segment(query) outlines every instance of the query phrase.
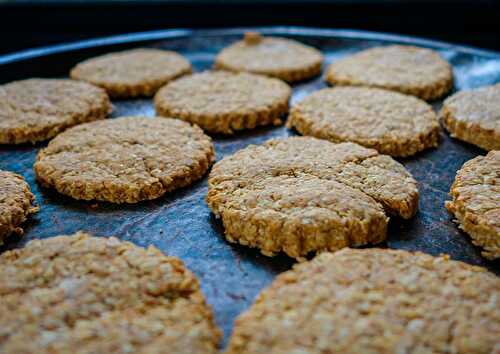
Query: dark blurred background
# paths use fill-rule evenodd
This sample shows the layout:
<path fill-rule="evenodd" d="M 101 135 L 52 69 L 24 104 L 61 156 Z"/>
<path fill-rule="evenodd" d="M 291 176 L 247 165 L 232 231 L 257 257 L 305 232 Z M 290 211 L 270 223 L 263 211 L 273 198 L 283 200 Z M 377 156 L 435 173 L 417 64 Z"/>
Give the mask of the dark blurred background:
<path fill-rule="evenodd" d="M 203 0 L 54 0 L 39 1 L 27 0 L 0 0 L 0 54 L 33 47 L 113 34 L 173 28 L 204 28 L 242 26 L 292 25 L 317 27 L 359 29 L 424 37 L 500 51 L 500 0 L 443 0 L 439 1 L 395 0 L 246 0 L 213 1 Z"/>

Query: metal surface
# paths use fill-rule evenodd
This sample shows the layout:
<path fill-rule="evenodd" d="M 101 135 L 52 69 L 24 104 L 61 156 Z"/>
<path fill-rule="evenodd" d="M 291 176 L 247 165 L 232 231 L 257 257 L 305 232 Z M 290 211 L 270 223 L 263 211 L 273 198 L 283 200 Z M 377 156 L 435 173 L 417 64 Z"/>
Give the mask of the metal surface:
<path fill-rule="evenodd" d="M 236 316 L 249 306 L 259 291 L 270 283 L 277 274 L 290 268 L 294 262 L 285 256 L 268 258 L 249 248 L 226 243 L 220 222 L 213 217 L 204 201 L 207 190 L 206 178 L 192 186 L 158 199 L 133 205 L 122 205 L 77 201 L 41 187 L 36 183 L 32 167 L 37 151 L 46 144 L 16 146 L 0 146 L 0 168 L 17 172 L 25 177 L 36 195 L 41 211 L 25 224 L 25 236 L 19 239 L 11 238 L 2 250 L 17 247 L 34 238 L 44 238 L 84 230 L 99 236 L 113 235 L 141 246 L 154 245 L 167 254 L 180 257 L 199 278 L 208 302 L 213 306 L 218 324 L 224 331 L 226 342 Z M 449 253 L 451 258 L 486 267 L 499 274 L 499 262 L 489 262 L 482 258 L 467 236 L 459 231 L 444 207 L 444 202 L 456 172 L 465 161 L 485 152 L 472 146 L 450 138 L 443 132 L 443 140 L 439 148 L 421 153 L 413 158 L 400 160 L 418 180 L 420 193 L 420 212 L 411 220 L 406 222 L 393 218 L 390 223 L 388 240 L 382 247 L 418 250 L 432 254 Z M 241 37 L 243 29 L 196 31 L 184 30 L 143 33 L 44 48 L 0 57 L 0 78 L 3 82 L 34 76 L 63 76 L 78 60 L 113 50 L 146 45 L 179 51 L 190 59 L 197 71 L 210 68 L 215 54 L 223 47 Z M 291 37 L 321 49 L 326 57 L 326 63 L 364 48 L 392 43 L 414 44 L 437 49 L 454 67 L 455 89 L 464 89 L 500 82 L 500 54 L 424 40 L 374 33 L 296 28 L 268 28 L 259 30 L 264 33 Z M 274 137 L 283 137 L 295 134 L 283 127 L 260 129 L 239 134 L 231 138 L 218 137 L 214 139 L 218 160 L 250 144 L 257 144 Z M 114 101 L 113 117 L 135 114 L 154 115 L 154 110 L 151 99 Z M 325 86 L 322 77 L 293 86 L 292 105 L 309 93 Z M 439 102 L 434 104 L 437 110 L 440 106 Z"/>

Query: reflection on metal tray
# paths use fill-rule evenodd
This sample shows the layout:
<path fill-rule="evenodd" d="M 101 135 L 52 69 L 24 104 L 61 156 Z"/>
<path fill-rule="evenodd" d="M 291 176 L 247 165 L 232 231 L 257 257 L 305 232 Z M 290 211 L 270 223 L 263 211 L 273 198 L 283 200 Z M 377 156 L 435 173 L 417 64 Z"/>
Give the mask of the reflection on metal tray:
<path fill-rule="evenodd" d="M 259 291 L 270 283 L 275 275 L 290 268 L 294 261 L 284 256 L 269 258 L 252 249 L 227 243 L 224 239 L 220 222 L 213 217 L 204 201 L 207 190 L 206 178 L 192 186 L 158 199 L 133 205 L 116 205 L 72 200 L 51 190 L 43 189 L 35 182 L 32 166 L 37 152 L 45 144 L 0 147 L 0 168 L 14 171 L 24 176 L 30 184 L 41 207 L 40 212 L 25 225 L 25 236 L 20 239 L 11 239 L 3 249 L 18 247 L 35 238 L 43 238 L 85 230 L 99 236 L 113 235 L 141 246 L 154 245 L 167 254 L 180 257 L 199 278 L 204 292 L 214 309 L 218 324 L 224 329 L 226 341 L 236 316 L 249 306 Z M 485 152 L 472 146 L 450 138 L 443 133 L 443 140 L 439 148 L 421 153 L 412 158 L 400 160 L 418 180 L 421 197 L 420 210 L 414 219 L 405 222 L 395 219 L 390 221 L 388 241 L 380 246 L 422 251 L 433 254 L 448 253 L 451 258 L 483 266 L 499 273 L 498 263 L 485 261 L 464 233 L 459 231 L 444 207 L 444 202 L 456 172 L 464 162 Z M 75 63 L 82 59 L 110 51 L 139 46 L 150 46 L 179 51 L 190 59 L 197 71 L 210 68 L 215 54 L 223 47 L 240 38 L 245 29 L 198 31 L 183 30 L 163 31 L 121 36 L 33 50 L 0 57 L 0 77 L 3 82 L 34 76 L 64 76 Z M 454 66 L 455 90 L 470 88 L 500 82 L 500 54 L 419 39 L 354 31 L 308 29 L 302 28 L 266 28 L 257 30 L 269 34 L 291 37 L 323 50 L 327 62 L 368 47 L 393 43 L 412 44 L 437 49 Z M 233 137 L 215 137 L 215 142 L 218 160 L 250 144 L 258 144 L 271 138 L 294 135 L 284 127 L 259 129 L 238 134 Z M 152 116 L 154 111 L 151 99 L 115 101 L 113 117 L 140 114 Z M 325 86 L 322 77 L 293 86 L 292 104 L 309 93 Z"/>

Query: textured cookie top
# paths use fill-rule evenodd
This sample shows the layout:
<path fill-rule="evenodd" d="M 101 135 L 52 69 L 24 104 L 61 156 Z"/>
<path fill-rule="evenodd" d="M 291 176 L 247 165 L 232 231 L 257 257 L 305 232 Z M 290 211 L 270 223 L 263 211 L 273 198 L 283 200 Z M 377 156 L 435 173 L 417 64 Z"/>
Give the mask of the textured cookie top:
<path fill-rule="evenodd" d="M 495 130 L 500 134 L 500 84 L 467 91 L 461 91 L 453 95 L 445 100 L 443 105 L 448 112 L 453 115 L 454 119 L 465 122 L 479 125 L 481 128 Z"/>
<path fill-rule="evenodd" d="M 75 79 L 86 81 L 105 88 L 112 97 L 122 97 L 151 96 L 162 86 L 169 81 L 187 73 L 191 73 L 191 65 L 187 59 L 175 52 L 148 48 L 142 48 L 112 53 L 89 59 L 78 64 L 71 71 L 70 76 Z"/>
<path fill-rule="evenodd" d="M 418 98 L 382 89 L 358 87 L 337 87 L 324 89 L 313 93 L 292 108 L 288 122 L 288 126 L 296 128 L 300 133 L 326 139 L 335 142 L 352 141 L 368 147 L 372 147 L 383 153 L 398 156 L 408 156 L 426 147 L 437 145 L 439 134 L 439 124 L 431 106 Z"/>
<path fill-rule="evenodd" d="M 157 105 L 170 107 L 173 112 L 185 110 L 197 115 L 215 116 L 220 115 L 244 115 L 253 111 L 262 111 L 288 100 L 291 93 L 289 86 L 279 80 L 246 73 L 233 73 L 221 71 L 207 71 L 182 78 L 167 85 L 159 91 L 154 101 Z"/>
<path fill-rule="evenodd" d="M 154 247 L 144 249 L 114 238 L 96 238 L 80 232 L 72 236 L 61 236 L 29 242 L 26 247 L 3 253 L 0 258 L 0 351 L 8 353 L 159 353 L 168 348 L 169 353 L 215 353 L 220 334 L 213 324 L 211 311 L 206 305 L 197 281 L 193 274 L 187 270 L 179 259 L 165 256 Z"/>
<path fill-rule="evenodd" d="M 457 173 L 455 180 L 451 188 L 450 194 L 453 200 L 447 203 L 447 208 L 454 213 L 464 230 L 470 234 L 475 244 L 484 248 L 483 256 L 493 259 L 500 257 L 500 151 L 491 151 L 485 156 L 479 156 L 466 162 L 463 166 Z"/>
<path fill-rule="evenodd" d="M 489 225 L 495 229 L 499 238 L 500 236 L 500 151 L 491 151 L 485 156 L 479 156 L 471 160 L 466 162 L 458 172 L 451 191 L 452 195 L 457 202 L 463 203 L 464 211 L 476 215 L 478 224 Z"/>
<path fill-rule="evenodd" d="M 137 117 L 124 117 L 85 124 L 71 129 L 52 140 L 47 147 L 39 152 L 34 168 L 39 181 L 46 185 L 55 187 L 58 191 L 78 199 L 93 200 L 103 200 L 119 203 L 133 203 L 141 200 L 157 198 L 166 192 L 187 185 L 200 178 L 206 171 L 214 159 L 214 149 L 210 138 L 199 128 L 177 119 Z"/>
<path fill-rule="evenodd" d="M 373 211 L 381 211 L 381 205 L 389 212 L 409 219 L 416 211 L 418 200 L 418 193 L 416 182 L 403 166 L 387 155 L 379 155 L 376 151 L 351 143 L 334 144 L 327 141 L 304 137 L 294 137 L 281 140 L 272 140 L 260 146 L 252 145 L 216 163 L 210 174 L 209 183 L 209 198 L 213 198 L 219 209 L 242 209 L 255 208 L 265 210 L 277 210 L 283 213 L 316 219 L 325 211 L 324 206 L 328 204 L 328 209 L 342 215 L 369 213 Z M 333 186 L 338 192 L 332 190 Z"/>
<path fill-rule="evenodd" d="M 111 104 L 105 91 L 88 83 L 62 79 L 29 79 L 0 85 L 0 144 L 12 144 L 41 141 L 51 138 L 64 129 L 80 123 L 105 118 L 107 114 L 111 112 Z"/>
<path fill-rule="evenodd" d="M 31 192 L 29 186 L 25 181 L 23 177 L 12 172 L 0 170 L 0 245 L 3 243 L 4 239 L 12 233 L 22 234 L 23 230 L 19 227 L 26 219 L 29 214 L 35 213 L 38 209 L 35 205 L 35 197 Z"/>
<path fill-rule="evenodd" d="M 332 63 L 327 72 L 326 79 L 331 84 L 368 86 L 384 88 L 414 95 L 426 100 L 440 97 L 451 88 L 453 80 L 451 66 L 436 52 L 432 50 L 410 46 L 392 45 L 388 46 L 371 48 Z"/>
<path fill-rule="evenodd" d="M 250 32 L 245 34 L 244 40 L 239 41 L 224 49 L 218 54 L 215 60 L 215 67 L 235 71 L 244 71 L 273 76 L 290 82 L 304 79 L 319 74 L 323 58 L 322 54 L 314 48 L 290 39 L 273 37 L 263 37 L 256 33 Z"/>
<path fill-rule="evenodd" d="M 208 71 L 181 78 L 160 89 L 154 99 L 158 114 L 178 117 L 198 124 L 203 128 L 209 131 L 220 132 L 229 132 L 233 129 L 239 129 L 231 124 L 244 119 L 255 122 L 260 120 L 275 119 L 288 110 L 288 101 L 291 94 L 291 89 L 287 84 L 279 80 L 249 73 L 235 73 L 220 71 Z"/>
<path fill-rule="evenodd" d="M 500 279 L 481 268 L 450 260 L 446 256 L 434 257 L 420 253 L 411 253 L 404 251 L 373 249 L 357 250 L 345 249 L 334 253 L 321 254 L 309 262 L 297 265 L 292 270 L 279 275 L 269 288 L 261 293 L 253 306 L 236 320 L 235 328 L 226 353 L 335 353 L 492 353 L 499 349 L 500 317 L 499 307 Z"/>
<path fill-rule="evenodd" d="M 500 149 L 500 84 L 488 86 L 468 91 L 462 91 L 455 94 L 445 100 L 443 106 L 441 113 L 443 123 L 453 136 L 466 141 L 477 145 L 488 150 Z"/>

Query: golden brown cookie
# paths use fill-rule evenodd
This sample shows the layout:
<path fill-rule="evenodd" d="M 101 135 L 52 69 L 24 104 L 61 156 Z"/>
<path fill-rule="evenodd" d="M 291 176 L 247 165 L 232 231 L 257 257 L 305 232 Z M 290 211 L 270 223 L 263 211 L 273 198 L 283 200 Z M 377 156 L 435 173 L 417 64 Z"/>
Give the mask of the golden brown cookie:
<path fill-rule="evenodd" d="M 491 151 L 485 156 L 479 156 L 466 162 L 463 166 L 457 173 L 455 180 L 451 188 L 450 193 L 452 201 L 446 201 L 446 207 L 456 218 L 460 228 L 470 235 L 473 244 L 483 248 L 482 255 L 489 259 L 493 259 L 500 258 L 500 151 Z"/>
<path fill-rule="evenodd" d="M 34 168 L 38 181 L 47 187 L 53 187 L 59 192 L 77 199 L 109 201 L 115 203 L 130 203 L 157 198 L 168 192 L 191 184 L 203 176 L 215 158 L 213 145 L 210 138 L 204 134 L 200 128 L 176 119 L 164 118 L 150 118 L 137 116 L 113 119 L 85 124 L 69 130 L 52 140 L 47 147 L 39 152 Z"/>
<path fill-rule="evenodd" d="M 237 130 L 252 129 L 258 126 L 272 124 L 277 125 L 281 124 L 281 116 L 288 112 L 288 102 L 292 92 L 289 86 L 282 81 L 264 76 L 245 73 L 234 73 L 223 71 L 205 71 L 205 72 L 184 77 L 171 83 L 160 89 L 155 97 L 155 105 L 157 114 L 161 116 L 179 118 L 198 125 L 206 131 L 211 133 L 232 134 Z"/>
<path fill-rule="evenodd" d="M 381 47 L 376 47 L 365 50 L 332 63 L 326 75 L 327 82 L 333 85 L 350 85 L 376 87 L 388 89 L 416 96 L 426 100 L 436 99 L 447 93 L 453 85 L 453 76 L 450 64 L 446 61 L 435 51 L 428 49 L 410 46 L 392 45 Z"/>
<path fill-rule="evenodd" d="M 500 84 L 483 87 L 478 89 L 458 92 L 445 100 L 440 114 L 443 125 L 449 131 L 451 136 L 478 146 L 486 150 L 500 150 Z"/>
<path fill-rule="evenodd" d="M 216 353 L 221 332 L 215 326 L 211 309 L 207 306 L 196 278 L 179 259 L 163 255 L 158 249 L 151 247 L 144 249 L 112 237 L 94 237 L 80 232 L 71 236 L 59 236 L 43 240 L 30 241 L 24 248 L 5 252 L 0 256 L 0 349 L 2 353 L 72 354 L 77 353 L 176 353 L 193 354 Z"/>
<path fill-rule="evenodd" d="M 243 41 L 239 41 L 222 50 L 217 56 L 214 64 L 215 68 L 229 70 L 239 72 L 244 71 L 276 77 L 289 82 L 294 82 L 304 80 L 320 74 L 323 58 L 322 54 L 314 48 L 300 43 L 294 40 L 276 37 L 262 37 L 259 33 L 253 32 L 246 32 Z"/>
<path fill-rule="evenodd" d="M 287 123 L 288 128 L 294 128 L 301 134 L 324 139 L 334 142 L 352 141 L 364 146 L 376 149 L 381 153 L 396 156 L 411 156 L 424 149 L 437 146 L 439 142 L 440 132 L 438 120 L 431 106 L 416 97 L 382 89 L 363 87 L 337 87 L 319 90 L 307 97 L 292 108 Z"/>
<path fill-rule="evenodd" d="M 20 226 L 27 219 L 29 215 L 38 211 L 35 201 L 35 198 L 23 177 L 12 172 L 0 170 L 0 245 L 2 245 L 5 239 L 13 233 L 23 235 L 23 230 Z"/>
<path fill-rule="evenodd" d="M 291 257 L 300 259 L 312 252 L 335 250 L 344 247 L 378 243 L 385 240 L 388 220 L 387 213 L 410 219 L 416 212 L 418 205 L 418 192 L 416 182 L 403 166 L 388 156 L 378 154 L 376 150 L 368 149 L 353 143 L 334 144 L 327 141 L 306 137 L 294 137 L 281 140 L 272 140 L 260 146 L 252 145 L 216 163 L 209 176 L 207 202 L 214 214 L 222 219 L 228 241 L 259 248 L 263 254 L 270 256 L 282 251 Z"/>
<path fill-rule="evenodd" d="M 345 249 L 337 252 L 321 254 L 309 262 L 296 265 L 293 269 L 278 276 L 271 285 L 258 296 L 253 306 L 236 320 L 226 354 L 247 354 L 268 353 L 279 354 L 302 353 L 315 354 L 334 353 L 355 354 L 366 353 L 375 354 L 422 353 L 445 354 L 479 354 L 496 353 L 500 348 L 499 336 L 500 330 L 500 279 L 482 268 L 451 260 L 446 256 L 435 257 L 418 252 L 414 253 L 400 250 L 368 249 L 359 250 Z"/>
<path fill-rule="evenodd" d="M 145 96 L 152 96 L 161 86 L 174 79 L 191 72 L 191 65 L 187 59 L 175 52 L 149 48 L 140 48 L 107 54 L 86 60 L 75 66 L 70 73 L 71 78 L 89 82 L 105 89 L 111 97 L 122 98 Z"/>
<path fill-rule="evenodd" d="M 155 97 L 155 106 L 158 115 L 179 118 L 196 124 L 208 132 L 214 133 L 231 134 L 238 130 L 251 129 L 259 126 L 272 124 L 277 125 L 281 124 L 281 116 L 288 112 L 288 103 L 291 93 L 290 87 L 280 80 L 247 73 L 234 73 L 222 71 L 207 71 L 179 79 L 161 88 Z"/>
<path fill-rule="evenodd" d="M 0 85 L 0 144 L 17 144 L 29 142 L 33 143 L 49 139 L 66 129 L 75 125 L 104 118 L 111 112 L 112 107 L 108 97 L 104 90 L 87 83 L 63 79 L 29 79 Z"/>

